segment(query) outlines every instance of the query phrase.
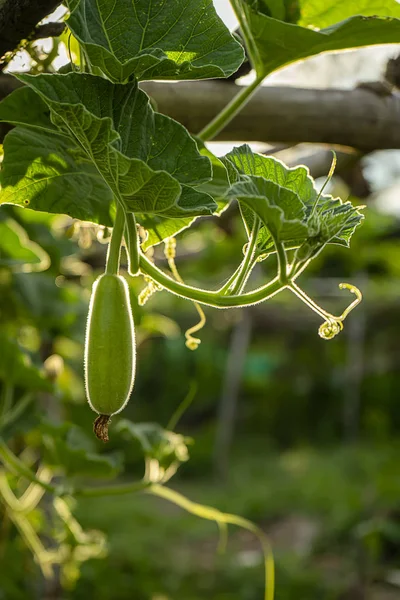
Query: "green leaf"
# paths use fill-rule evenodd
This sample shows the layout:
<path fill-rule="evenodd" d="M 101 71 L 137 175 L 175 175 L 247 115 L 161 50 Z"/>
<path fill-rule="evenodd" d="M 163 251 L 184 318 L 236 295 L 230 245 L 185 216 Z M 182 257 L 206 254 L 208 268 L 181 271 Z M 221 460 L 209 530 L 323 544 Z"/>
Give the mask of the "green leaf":
<path fill-rule="evenodd" d="M 175 472 L 181 463 L 189 460 L 188 445 L 191 440 L 183 435 L 164 429 L 157 423 L 134 423 L 125 419 L 119 422 L 115 430 L 120 433 L 129 440 L 133 439 L 138 441 L 146 458 L 158 463 L 158 474 L 164 475 L 170 468 Z"/>
<path fill-rule="evenodd" d="M 306 167 L 289 168 L 282 162 L 276 158 L 253 153 L 249 145 L 243 145 L 227 154 L 224 160 L 229 169 L 229 176 L 233 183 L 228 193 L 228 197 L 236 197 L 239 201 L 247 233 L 250 235 L 256 214 L 262 222 L 257 239 L 257 250 L 262 253 L 271 251 L 273 247 L 273 237 L 277 241 L 294 243 L 298 244 L 308 236 L 308 229 L 306 223 L 307 205 L 311 205 L 317 196 L 313 181 Z"/>
<path fill-rule="evenodd" d="M 400 18 L 400 4 L 394 0 L 298 0 L 301 16 L 299 24 L 303 26 L 311 26 L 320 28 L 327 27 L 334 23 L 344 20 L 356 15 L 392 17 Z"/>
<path fill-rule="evenodd" d="M 221 160 L 205 147 L 202 141 L 196 139 L 201 156 L 208 158 L 212 166 L 212 178 L 199 186 L 196 191 L 205 193 L 214 199 L 214 203 L 209 202 L 210 210 L 212 209 L 213 214 L 220 215 L 227 207 L 229 202 L 225 195 L 230 185 L 226 167 Z M 148 233 L 147 239 L 143 242 L 142 247 L 145 250 L 154 245 L 161 243 L 164 239 L 175 236 L 191 226 L 198 217 L 182 218 L 173 218 L 163 219 L 158 216 L 148 215 L 139 215 L 138 220 Z M 182 205 L 181 198 L 178 205 Z"/>
<path fill-rule="evenodd" d="M 260 218 L 263 225 L 270 232 L 270 236 L 278 242 L 292 242 L 299 239 L 307 239 L 308 229 L 304 222 L 305 214 L 305 207 L 297 194 L 290 190 L 262 177 L 252 176 L 243 176 L 242 180 L 232 186 L 229 191 L 229 196 L 237 198 L 240 204 L 249 209 Z M 250 219 L 246 218 L 247 225 Z"/>
<path fill-rule="evenodd" d="M 339 199 L 325 194 L 319 198 L 314 182 L 306 166 L 299 166 L 290 168 L 277 158 L 254 153 L 247 144 L 234 149 L 223 159 L 228 169 L 231 186 L 227 195 L 238 199 L 247 232 L 250 236 L 256 215 L 262 222 L 257 239 L 257 248 L 260 253 L 270 253 L 273 249 L 273 239 L 285 243 L 286 248 L 295 248 L 303 244 L 311 243 L 321 249 L 326 243 L 334 243 L 348 246 L 351 236 L 363 217 L 361 213 L 349 202 L 344 203 Z"/>
<path fill-rule="evenodd" d="M 198 147 L 201 155 L 208 158 L 210 160 L 212 167 L 212 178 L 208 181 L 200 186 L 200 190 L 211 195 L 217 203 L 223 201 L 226 194 L 230 186 L 230 182 L 227 169 L 223 162 L 208 149 L 201 140 L 197 140 Z"/>
<path fill-rule="evenodd" d="M 154 131 L 150 133 L 151 146 L 146 159 L 150 167 L 156 170 L 164 170 L 171 174 L 182 184 L 191 185 L 197 187 L 211 180 L 213 172 L 211 166 L 211 162 L 208 156 L 202 155 L 199 151 L 195 140 L 189 135 L 185 127 L 179 123 L 168 117 L 159 113 L 155 113 Z"/>
<path fill-rule="evenodd" d="M 55 127 L 51 122 L 49 109 L 45 102 L 29 87 L 24 86 L 17 89 L 3 99 L 0 104 L 0 121 L 9 123 L 13 125 L 23 125 L 27 127 L 53 132 L 57 131 Z"/>
<path fill-rule="evenodd" d="M 50 259 L 47 253 L 37 244 L 30 240 L 24 228 L 19 225 L 15 220 L 9 218 L 0 222 L 0 266 L 8 266 L 14 271 L 30 272 L 46 270 L 50 264 Z"/>
<path fill-rule="evenodd" d="M 243 49 L 230 33 L 216 13 L 211 0 L 120 0 L 116 3 L 102 2 L 95 0 L 71 0 L 70 5 L 72 13 L 68 21 L 68 25 L 74 36 L 83 44 L 92 64 L 100 68 L 107 77 L 114 81 L 125 82 L 132 74 L 138 79 L 197 79 L 227 77 L 236 71 L 244 59 Z"/>
<path fill-rule="evenodd" d="M 105 80 L 96 77 L 71 73 L 67 75 L 43 75 L 39 76 L 19 75 L 20 79 L 33 88 L 49 106 L 53 122 L 63 134 L 68 136 L 86 155 L 96 168 L 114 195 L 123 203 L 127 210 L 141 212 L 148 204 L 151 212 L 154 208 L 163 210 L 174 205 L 180 194 L 180 187 L 178 182 L 166 172 L 154 172 L 143 160 L 129 158 L 119 151 L 122 145 L 126 145 L 126 139 L 122 139 L 119 133 L 112 125 L 119 118 L 119 124 L 123 123 L 127 112 L 114 114 L 114 106 L 118 106 L 120 86 L 115 88 Z M 128 85 L 124 95 L 127 102 L 131 90 Z M 107 92 L 111 93 L 111 98 L 102 99 Z M 139 119 L 143 116 L 140 112 Z"/>
<path fill-rule="evenodd" d="M 45 212 L 67 214 L 74 218 L 112 226 L 114 213 L 113 196 L 109 188 L 100 177 L 94 165 L 87 160 L 67 138 L 31 129 L 17 127 L 6 136 L 4 143 L 4 158 L 0 175 L 1 186 L 0 203 L 10 203 Z"/>
<path fill-rule="evenodd" d="M 330 25 L 318 30 L 283 22 L 270 16 L 268 8 L 261 2 L 256 3 L 252 0 L 241 0 L 245 12 L 256 50 L 257 66 L 258 74 L 265 76 L 275 70 L 296 61 L 324 52 L 381 44 L 398 43 L 400 36 L 400 20 L 390 16 L 353 16 L 337 23 L 332 20 L 336 17 L 340 19 L 347 14 L 361 13 L 353 0 L 343 12 L 344 0 L 340 3 L 341 7 L 333 6 L 333 0 L 329 0 L 325 14 L 326 3 L 304 0 L 301 4 L 302 24 L 316 27 Z M 379 14 L 385 13 L 387 7 L 390 14 L 400 15 L 398 5 L 387 1 L 380 5 Z M 366 8 L 367 14 L 371 15 L 372 9 Z M 362 7 L 367 5 L 364 1 Z"/>
<path fill-rule="evenodd" d="M 114 208 L 110 198 L 115 195 L 128 211 L 157 215 L 161 213 L 164 218 L 182 218 L 212 214 L 217 207 L 210 195 L 189 188 L 205 182 L 212 177 L 210 159 L 200 156 L 196 143 L 183 126 L 167 117 L 153 112 L 146 94 L 139 89 L 136 81 L 126 85 L 114 85 L 102 78 L 84 74 L 71 73 L 66 75 L 42 75 L 38 76 L 20 75 L 21 79 L 37 93 L 39 100 L 36 112 L 43 115 L 43 102 L 50 109 L 52 122 L 60 134 L 48 142 L 50 146 L 60 145 L 61 173 L 72 182 L 73 193 L 63 201 L 53 188 L 47 193 L 45 187 L 48 163 L 52 172 L 58 176 L 60 170 L 59 159 L 51 153 L 49 161 L 43 157 L 48 138 L 38 139 L 30 132 L 33 148 L 28 147 L 22 137 L 14 138 L 12 148 L 28 148 L 26 164 L 33 154 L 35 163 L 25 179 L 25 171 L 14 161 L 10 175 L 10 167 L 2 176 L 11 189 L 2 192 L 2 201 L 21 203 L 32 202 L 31 197 L 23 198 L 20 193 L 29 187 L 35 201 L 34 208 L 51 212 L 64 212 L 78 218 L 110 225 L 110 213 Z M 95 199 L 87 195 L 87 188 L 74 178 L 83 164 L 86 184 L 91 183 L 99 193 Z M 27 126 L 23 114 L 23 101 L 31 100 L 32 93 L 18 96 L 18 116 L 13 116 L 13 122 Z M 40 174 L 36 173 L 38 146 L 44 146 L 40 151 Z M 45 122 L 44 118 L 32 120 L 43 131 Z M 10 118 L 8 106 L 0 117 Z M 67 151 L 71 155 L 67 161 L 63 144 L 70 147 Z M 47 133 L 54 133 L 51 124 Z M 13 190 L 17 180 L 20 188 Z M 91 173 L 87 181 L 88 169 Z"/>
<path fill-rule="evenodd" d="M 338 198 L 334 198 L 328 195 L 323 195 L 318 204 L 316 211 L 317 219 L 319 223 L 320 232 L 319 235 L 325 243 L 332 243 L 349 247 L 351 237 L 358 225 L 360 225 L 364 217 L 358 208 L 353 206 L 349 201 L 343 202 Z"/>
<path fill-rule="evenodd" d="M 317 192 L 312 178 L 307 167 L 301 165 L 290 168 L 277 158 L 256 153 L 252 151 L 249 145 L 245 144 L 235 148 L 224 157 L 234 166 L 236 171 L 245 175 L 253 175 L 261 177 L 274 182 L 278 185 L 292 191 L 300 196 L 303 203 L 307 205 L 311 205 L 317 197 Z M 232 178 L 232 171 L 229 176 Z"/>
<path fill-rule="evenodd" d="M 319 200 L 314 213 L 308 218 L 309 234 L 308 239 L 303 242 L 297 250 L 295 257 L 300 263 L 305 262 L 316 257 L 322 250 L 326 244 L 331 243 L 349 247 L 350 239 L 358 225 L 362 222 L 363 216 L 361 212 L 349 202 L 344 203 L 338 198 L 335 199 L 331 196 L 323 195 Z"/>
<path fill-rule="evenodd" d="M 167 238 L 175 236 L 192 225 L 196 219 L 196 217 L 181 218 L 163 218 L 158 216 L 148 215 L 139 215 L 138 220 L 142 226 L 147 231 L 148 235 L 146 239 L 142 244 L 143 251 L 145 251 L 151 247 L 160 243 Z"/>
<path fill-rule="evenodd" d="M 40 429 L 45 450 L 45 458 L 47 463 L 58 468 L 62 467 L 63 471 L 67 477 L 80 476 L 108 478 L 112 478 L 118 475 L 122 468 L 122 464 L 121 455 L 117 454 L 100 455 L 95 452 L 95 446 L 81 428 L 70 423 L 64 423 L 60 425 L 56 425 L 49 423 L 43 423 Z"/>

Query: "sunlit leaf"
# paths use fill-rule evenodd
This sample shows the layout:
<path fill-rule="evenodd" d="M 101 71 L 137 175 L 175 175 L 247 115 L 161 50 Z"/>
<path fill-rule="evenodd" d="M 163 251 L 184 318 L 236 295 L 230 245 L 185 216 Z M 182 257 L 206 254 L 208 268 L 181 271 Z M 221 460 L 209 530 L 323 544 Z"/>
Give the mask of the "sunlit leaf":
<path fill-rule="evenodd" d="M 113 4 L 91 0 L 69 0 L 72 13 L 67 24 L 75 36 L 84 46 L 93 65 L 97 66 L 113 81 L 126 81 L 132 74 L 139 79 L 197 79 L 227 77 L 237 70 L 244 58 L 242 47 L 232 36 L 216 13 L 211 0 L 138 0 L 133 3 L 129 0 L 121 0 Z"/>
<path fill-rule="evenodd" d="M 183 126 L 168 117 L 153 112 L 146 94 L 139 89 L 136 82 L 125 85 L 114 85 L 102 78 L 83 74 L 72 73 L 65 75 L 19 76 L 32 90 L 15 92 L 18 111 L 12 115 L 11 100 L 0 109 L 0 119 L 9 120 L 23 128 L 9 134 L 6 139 L 8 150 L 1 176 L 4 188 L 0 198 L 1 202 L 11 202 L 50 212 L 63 212 L 80 219 L 111 225 L 114 208 L 113 195 L 130 211 L 142 214 L 160 215 L 166 219 L 185 218 L 212 214 L 217 207 L 212 197 L 194 188 L 208 181 L 212 175 L 210 160 L 200 155 L 196 143 Z M 29 126 L 24 115 L 24 105 L 31 103 Z M 26 150 L 22 163 L 15 159 L 22 153 L 22 146 Z M 51 122 L 46 114 L 49 110 L 51 115 Z"/>
<path fill-rule="evenodd" d="M 318 0 L 299 0 L 300 23 L 310 27 L 305 27 L 273 18 L 268 2 L 249 0 L 240 0 L 250 28 L 256 55 L 258 74 L 264 76 L 285 65 L 324 52 L 381 44 L 397 43 L 400 38 L 400 20 L 394 16 L 400 17 L 399 5 L 394 1 L 378 2 L 366 1 L 359 3 L 354 0 L 337 2 L 330 0 L 326 3 Z M 362 16 L 365 8 L 365 16 Z"/>
<path fill-rule="evenodd" d="M 335 23 L 349 18 L 356 15 L 390 17 L 400 18 L 400 4 L 395 0 L 296 0 L 301 14 L 299 24 L 303 26 L 311 26 L 321 28 L 327 27 Z"/>
<path fill-rule="evenodd" d="M 273 238 L 292 248 L 299 246 L 305 241 L 318 235 L 319 243 L 325 244 L 329 242 L 347 245 L 356 226 L 361 222 L 362 214 L 348 202 L 343 204 L 341 200 L 328 195 L 322 195 L 318 200 L 318 192 L 307 168 L 303 166 L 289 168 L 281 161 L 273 157 L 253 153 L 248 145 L 244 145 L 227 154 L 223 160 L 228 168 L 228 173 L 232 184 L 227 195 L 238 199 L 246 229 L 249 236 L 253 226 L 256 215 L 262 222 L 257 239 L 257 248 L 260 253 L 273 252 Z"/>
<path fill-rule="evenodd" d="M 113 202 L 113 196 L 109 188 L 100 177 L 95 167 L 67 138 L 21 127 L 17 127 L 6 136 L 4 144 L 5 156 L 2 164 L 1 177 L 2 188 L 0 196 L 0 203 L 10 203 L 41 211 L 67 214 L 74 218 L 112 226 L 115 209 Z"/>

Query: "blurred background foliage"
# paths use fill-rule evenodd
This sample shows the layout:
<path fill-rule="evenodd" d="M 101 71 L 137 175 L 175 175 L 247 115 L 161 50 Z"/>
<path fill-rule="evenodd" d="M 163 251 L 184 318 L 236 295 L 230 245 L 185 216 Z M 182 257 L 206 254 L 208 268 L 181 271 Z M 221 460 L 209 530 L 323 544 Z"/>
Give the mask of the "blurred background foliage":
<path fill-rule="evenodd" d="M 353 238 L 351 250 L 329 246 L 304 275 L 306 290 L 338 314 L 346 301 L 336 284 L 347 280 L 361 287 L 365 300 L 348 319 L 343 333 L 328 344 L 317 335 L 319 319 L 288 293 L 246 310 L 219 311 L 206 308 L 207 321 L 197 352 L 186 349 L 183 332 L 197 320 L 193 305 L 164 292 L 158 292 L 141 308 L 136 300 L 145 283 L 128 276 L 138 337 L 138 368 L 134 392 L 123 417 L 137 424 L 156 422 L 164 429 L 189 392 L 194 399 L 175 427 L 185 443 L 178 460 L 184 462 L 172 485 L 192 499 L 253 520 L 267 533 L 273 546 L 277 569 L 276 600 L 394 600 L 400 596 L 400 403 L 399 301 L 400 289 L 400 163 L 398 151 L 369 154 L 333 178 L 329 192 L 366 204 L 366 221 Z M 114 419 L 110 443 L 106 448 L 91 435 L 93 415 L 86 404 L 83 381 L 83 341 L 91 284 L 103 269 L 109 231 L 66 218 L 3 205 L 0 210 L 0 364 L 1 432 L 11 449 L 46 478 L 88 481 L 119 476 L 128 482 L 142 477 L 145 428 L 129 436 L 119 417 Z M 0 474 L 0 600 L 58 599 L 137 600 L 258 600 L 264 591 L 262 556 L 257 540 L 248 532 L 231 529 L 226 551 L 218 552 L 218 531 L 214 524 L 200 520 L 161 500 L 141 495 L 51 500 L 13 475 Z M 245 238 L 238 211 L 233 205 L 219 218 L 201 219 L 178 239 L 177 265 L 186 282 L 218 288 L 239 263 Z M 255 268 L 251 285 L 262 284 L 275 270 L 272 257 Z M 154 249 L 158 264 L 167 267 L 162 247 Z M 295 147 L 288 158 L 294 162 L 304 149 Z M 34 69 L 53 49 L 43 56 L 38 54 Z M 191 460 L 186 462 L 186 442 Z"/>

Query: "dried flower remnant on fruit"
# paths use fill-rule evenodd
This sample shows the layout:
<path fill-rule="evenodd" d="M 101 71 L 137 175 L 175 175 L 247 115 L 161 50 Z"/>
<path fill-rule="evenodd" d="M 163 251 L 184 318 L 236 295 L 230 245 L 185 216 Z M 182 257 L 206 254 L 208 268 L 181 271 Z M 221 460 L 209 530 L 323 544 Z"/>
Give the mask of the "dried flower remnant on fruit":
<path fill-rule="evenodd" d="M 111 420 L 111 417 L 107 415 L 99 415 L 95 420 L 93 426 L 93 430 L 97 438 L 105 443 L 109 441 L 108 430 L 108 426 Z"/>

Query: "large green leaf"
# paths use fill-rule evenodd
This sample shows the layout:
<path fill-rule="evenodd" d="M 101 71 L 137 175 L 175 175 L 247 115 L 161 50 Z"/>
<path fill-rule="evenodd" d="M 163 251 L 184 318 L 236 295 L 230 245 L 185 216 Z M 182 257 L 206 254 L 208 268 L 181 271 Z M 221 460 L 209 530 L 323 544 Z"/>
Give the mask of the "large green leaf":
<path fill-rule="evenodd" d="M 72 10 L 68 25 L 75 37 L 83 44 L 92 64 L 98 67 L 113 81 L 126 81 L 133 73 L 137 79 L 197 79 L 227 77 L 237 70 L 244 58 L 243 49 L 230 33 L 216 13 L 211 0 L 127 0 L 118 0 L 118 2 L 91 0 L 71 0 L 69 4 Z"/>
<path fill-rule="evenodd" d="M 30 87 L 24 86 L 17 89 L 3 99 L 0 104 L 0 121 L 8 122 L 13 125 L 23 125 L 27 127 L 46 131 L 57 132 L 56 128 L 52 123 L 50 119 L 50 112 L 48 106 Z"/>
<path fill-rule="evenodd" d="M 161 213 L 164 218 L 190 217 L 211 214 L 217 207 L 211 196 L 191 188 L 209 180 L 212 174 L 210 160 L 199 154 L 196 143 L 183 126 L 168 117 L 153 112 L 146 94 L 138 89 L 136 81 L 126 85 L 114 85 L 103 78 L 74 73 L 63 75 L 19 76 L 32 89 L 29 93 L 17 91 L 17 110 L 12 116 L 10 103 L 0 108 L 0 119 L 20 123 L 33 146 L 23 139 L 24 133 L 11 139 L 16 151 L 19 143 L 26 151 L 25 165 L 11 160 L 5 161 L 1 179 L 9 186 L 8 192 L 3 190 L 2 201 L 29 204 L 34 208 L 51 212 L 64 212 L 78 218 L 110 225 L 110 211 L 114 210 L 111 201 L 113 194 L 124 204 L 128 211 L 157 215 Z M 61 175 L 70 182 L 69 187 L 74 187 L 73 193 L 63 199 L 53 185 L 46 191 L 45 182 L 50 170 L 56 179 Z M 83 164 L 96 182 L 97 191 L 106 190 L 95 198 L 87 195 L 87 185 L 83 187 L 75 178 Z M 28 100 L 31 105 L 32 120 L 28 126 L 23 108 Z M 51 123 L 42 109 L 46 104 L 51 113 Z M 54 125 L 60 134 L 47 141 L 54 132 Z M 69 156 L 65 156 L 63 145 L 67 147 Z M 36 109 L 32 94 L 38 98 Z M 31 196 L 22 196 L 27 188 Z M 57 156 L 54 145 L 61 147 Z M 51 149 L 46 157 L 47 142 Z M 37 131 L 26 131 L 33 125 Z M 39 128 L 43 139 L 37 137 Z M 13 189 L 17 180 L 19 185 L 18 189 Z"/>
<path fill-rule="evenodd" d="M 212 197 L 217 204 L 213 206 L 213 213 L 219 215 L 228 207 L 228 200 L 225 195 L 230 186 L 227 171 L 222 161 L 218 158 L 209 150 L 204 145 L 200 140 L 196 140 L 201 155 L 208 158 L 211 162 L 212 166 L 212 178 L 199 186 L 195 192 L 202 192 Z M 166 219 L 153 215 L 140 215 L 138 219 L 141 224 L 147 231 L 148 235 L 141 247 L 145 250 L 154 245 L 158 244 L 168 237 L 173 237 L 191 226 L 198 217 L 180 218 L 170 218 Z M 182 206 L 182 197 L 178 203 Z M 184 195 L 184 185 L 183 188 L 183 197 Z M 192 189 L 192 193 L 196 190 Z"/>
<path fill-rule="evenodd" d="M 304 0 L 300 4 L 301 14 L 300 23 L 314 27 L 314 29 L 281 21 L 272 17 L 267 3 L 250 0 L 240 0 L 251 31 L 254 44 L 258 73 L 264 76 L 285 65 L 324 52 L 373 45 L 399 42 L 400 36 L 400 20 L 390 16 L 390 13 L 400 17 L 398 6 L 395 1 L 380 3 L 379 15 L 389 11 L 389 16 L 368 16 L 374 13 L 372 8 L 366 8 L 367 16 L 361 16 L 362 9 L 366 7 L 366 1 L 362 2 L 362 6 L 358 9 L 354 0 L 345 6 L 344 1 L 335 4 L 332 0 L 327 2 Z M 353 15 L 356 10 L 358 16 L 344 17 L 349 14 Z M 335 18 L 344 19 L 335 24 Z M 315 29 L 324 26 L 321 30 Z"/>
<path fill-rule="evenodd" d="M 116 101 L 120 85 L 116 88 L 101 78 L 73 73 L 66 75 L 45 75 L 37 76 L 21 75 L 20 79 L 37 92 L 50 108 L 52 121 L 62 133 L 68 136 L 86 155 L 96 168 L 113 193 L 127 209 L 137 212 L 142 211 L 148 206 L 151 211 L 165 210 L 174 205 L 180 194 L 180 187 L 178 182 L 166 172 L 154 172 L 143 160 L 136 158 L 130 159 L 119 150 L 124 142 L 114 124 L 122 123 L 128 111 L 114 115 L 114 106 L 121 106 Z M 130 86 L 126 86 L 124 99 L 128 102 Z M 104 96 L 107 91 L 111 92 L 111 99 Z M 136 117 L 143 118 L 141 111 Z"/>
<path fill-rule="evenodd" d="M 109 188 L 101 178 L 93 164 L 87 160 L 67 138 L 18 126 L 6 136 L 4 143 L 4 158 L 0 175 L 2 187 L 0 198 L 0 203 L 10 203 L 41 211 L 67 214 L 74 218 L 112 226 L 114 213 L 113 196 Z"/>

